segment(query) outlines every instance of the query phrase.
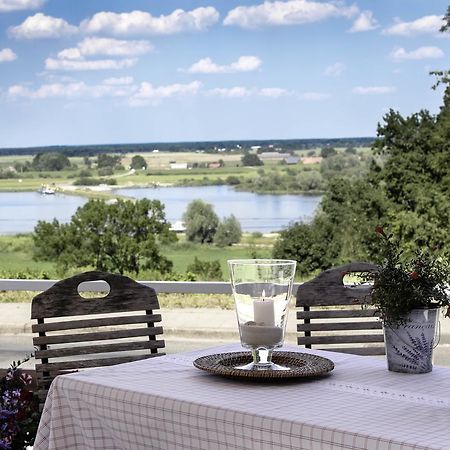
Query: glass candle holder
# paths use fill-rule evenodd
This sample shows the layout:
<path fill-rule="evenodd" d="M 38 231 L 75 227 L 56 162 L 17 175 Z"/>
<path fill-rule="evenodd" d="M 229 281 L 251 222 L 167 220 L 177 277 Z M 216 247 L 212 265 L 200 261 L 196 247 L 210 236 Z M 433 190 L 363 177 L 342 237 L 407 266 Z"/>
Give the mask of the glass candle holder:
<path fill-rule="evenodd" d="M 296 265 L 296 261 L 290 260 L 262 259 L 245 259 L 241 260 L 229 260 L 228 262 L 240 336 L 242 347 L 252 350 L 253 362 L 240 368 L 248 370 L 288 370 L 287 368 L 276 365 L 271 361 L 273 349 L 283 346 L 287 319 L 288 305 L 291 297 Z"/>

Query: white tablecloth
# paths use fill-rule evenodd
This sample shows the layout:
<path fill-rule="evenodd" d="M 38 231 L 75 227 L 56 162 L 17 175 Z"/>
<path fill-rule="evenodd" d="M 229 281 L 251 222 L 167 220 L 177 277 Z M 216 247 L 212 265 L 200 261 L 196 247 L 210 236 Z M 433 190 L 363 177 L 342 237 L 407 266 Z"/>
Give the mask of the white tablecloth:
<path fill-rule="evenodd" d="M 331 375 L 322 379 L 261 383 L 222 378 L 196 369 L 191 362 L 201 355 L 243 350 L 238 344 L 182 354 L 171 355 L 110 367 L 95 369 L 58 377 L 54 380 L 45 405 L 34 450 L 95 449 L 232 449 L 273 449 L 381 449 L 398 450 L 421 449 L 450 449 L 450 369 L 435 366 L 432 373 L 415 375 L 388 372 L 384 359 L 315 351 L 309 351 L 334 360 L 335 368 Z M 298 347 L 286 346 L 282 350 L 307 351 Z"/>

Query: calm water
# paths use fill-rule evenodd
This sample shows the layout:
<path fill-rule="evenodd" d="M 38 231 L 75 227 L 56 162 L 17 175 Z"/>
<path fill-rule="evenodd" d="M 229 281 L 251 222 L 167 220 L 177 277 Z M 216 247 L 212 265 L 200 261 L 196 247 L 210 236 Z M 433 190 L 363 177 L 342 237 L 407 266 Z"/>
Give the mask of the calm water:
<path fill-rule="evenodd" d="M 55 218 L 62 222 L 68 222 L 78 207 L 83 205 L 87 201 L 85 198 L 60 194 L 50 195 L 45 195 L 35 192 L 9 192 L 7 193 L 0 193 L 0 234 L 11 234 L 32 232 L 38 220 L 52 221 Z"/>
<path fill-rule="evenodd" d="M 156 199 L 165 204 L 166 217 L 172 223 L 177 220 L 181 220 L 187 206 L 192 200 L 200 199 L 213 205 L 215 213 L 221 218 L 234 214 L 239 221 L 244 231 L 255 231 L 268 232 L 281 230 L 293 221 L 307 221 L 311 220 L 320 201 L 321 196 L 276 195 L 260 194 L 236 191 L 229 186 L 208 186 L 204 187 L 193 187 L 147 188 L 119 189 L 116 193 L 139 199 L 143 198 Z"/>
<path fill-rule="evenodd" d="M 116 193 L 139 199 L 144 198 L 157 199 L 165 204 L 166 217 L 172 223 L 181 219 L 188 203 L 195 199 L 200 199 L 213 205 L 215 211 L 220 218 L 233 214 L 238 218 L 244 231 L 256 231 L 267 232 L 280 230 L 293 221 L 307 221 L 311 219 L 320 200 L 320 196 L 264 195 L 235 191 L 228 186 L 209 186 L 205 187 L 180 187 L 162 188 L 120 189 Z M 34 192 L 22 192 L 20 193 L 0 193 L 0 234 L 10 234 L 32 232 L 38 220 L 52 221 L 55 217 L 61 222 L 67 222 L 79 206 L 83 205 L 87 200 L 81 197 L 61 195 L 44 195 Z"/>

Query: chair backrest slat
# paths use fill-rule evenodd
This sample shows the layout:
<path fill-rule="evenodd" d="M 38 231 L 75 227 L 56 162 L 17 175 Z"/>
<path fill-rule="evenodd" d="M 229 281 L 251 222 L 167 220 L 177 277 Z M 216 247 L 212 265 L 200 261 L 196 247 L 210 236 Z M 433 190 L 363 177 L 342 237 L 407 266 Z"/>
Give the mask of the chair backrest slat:
<path fill-rule="evenodd" d="M 49 322 L 41 324 L 32 324 L 32 331 L 36 333 L 41 332 L 45 332 L 66 330 L 96 327 L 101 327 L 126 325 L 153 322 L 153 323 L 160 322 L 162 319 L 160 314 L 146 314 L 142 315 L 124 316 L 110 317 L 106 317 L 91 319 L 75 320 L 59 322 Z"/>
<path fill-rule="evenodd" d="M 373 318 L 376 317 L 376 311 L 371 308 L 365 309 L 361 309 L 361 306 L 356 309 L 351 310 L 345 309 L 317 310 L 297 311 L 297 319 L 303 319 L 344 318 L 350 318 L 369 317 Z"/>
<path fill-rule="evenodd" d="M 363 308 L 363 303 L 370 302 L 371 285 L 344 285 L 343 279 L 346 275 L 375 272 L 378 268 L 376 265 L 368 263 L 351 263 L 327 270 L 315 278 L 299 286 L 297 293 L 296 306 L 300 308 L 297 312 L 298 323 L 297 330 L 302 334 L 297 337 L 298 344 L 310 348 L 316 348 L 320 344 L 320 349 L 365 355 L 375 355 L 384 354 L 384 345 L 375 345 L 384 342 L 381 321 L 376 320 L 376 311 L 372 308 Z"/>
<path fill-rule="evenodd" d="M 156 348 L 161 347 L 157 344 L 162 341 L 138 341 L 136 342 L 115 343 L 111 344 L 69 347 L 59 349 L 39 350 L 35 352 L 35 357 L 40 359 L 45 358 L 54 358 L 71 356 L 82 355 L 87 355 L 104 353 L 137 350 Z"/>
<path fill-rule="evenodd" d="M 135 355 L 131 356 L 125 356 L 87 360 L 79 360 L 55 363 L 37 364 L 36 367 L 36 371 L 47 372 L 57 371 L 59 374 L 63 374 L 68 371 L 76 371 L 79 369 L 113 365 L 123 363 L 146 359 L 150 356 L 147 355 Z"/>
<path fill-rule="evenodd" d="M 326 323 L 298 324 L 297 331 L 322 331 L 361 330 L 365 330 L 382 329 L 382 324 L 378 321 L 354 321 L 352 322 L 334 322 Z"/>
<path fill-rule="evenodd" d="M 44 292 L 34 297 L 31 310 L 31 318 L 35 319 L 81 315 L 116 313 L 142 310 L 144 305 L 147 310 L 159 309 L 159 305 L 156 293 L 153 289 L 138 283 L 128 277 L 96 271 L 90 271 L 58 282 Z M 85 299 L 78 294 L 78 286 L 83 282 L 105 280 L 110 287 L 110 291 L 105 297 Z M 143 301 L 145 298 L 145 306 Z"/>
<path fill-rule="evenodd" d="M 86 333 L 66 334 L 35 337 L 33 341 L 35 345 L 57 344 L 81 342 L 86 342 L 103 340 L 116 339 L 145 336 L 152 336 L 164 333 L 162 327 L 153 327 L 151 328 L 127 329 L 123 330 Z"/>
<path fill-rule="evenodd" d="M 35 356 L 41 362 L 36 364 L 37 387 L 42 408 L 45 395 L 54 377 L 74 370 L 123 363 L 163 355 L 159 350 L 165 348 L 164 340 L 158 339 L 163 333 L 163 327 L 155 325 L 161 322 L 161 315 L 152 311 L 160 308 L 155 290 L 122 275 L 91 271 L 58 282 L 47 290 L 32 299 L 31 318 L 37 321 L 32 327 L 33 332 L 37 334 L 33 339 L 34 345 L 38 347 Z M 105 297 L 83 298 L 78 292 L 81 283 L 104 280 L 109 291 Z"/>

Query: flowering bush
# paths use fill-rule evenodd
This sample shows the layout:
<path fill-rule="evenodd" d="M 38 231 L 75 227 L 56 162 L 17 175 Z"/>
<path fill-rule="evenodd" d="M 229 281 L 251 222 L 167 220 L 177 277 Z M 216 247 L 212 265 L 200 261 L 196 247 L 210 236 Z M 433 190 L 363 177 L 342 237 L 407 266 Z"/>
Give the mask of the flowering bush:
<path fill-rule="evenodd" d="M 24 449 L 28 446 L 33 445 L 40 417 L 38 400 L 29 387 L 33 381 L 31 376 L 20 369 L 19 366 L 30 358 L 26 358 L 25 360 L 12 363 L 6 374 L 0 381 L 0 449 L 11 450 L 20 450 Z"/>
<path fill-rule="evenodd" d="M 412 309 L 450 306 L 450 300 L 448 292 L 450 280 L 450 264 L 446 259 L 432 255 L 430 251 L 421 250 L 415 253 L 411 258 L 406 258 L 399 246 L 398 241 L 394 241 L 392 235 L 387 235 L 382 227 L 376 227 L 376 231 L 380 237 L 383 260 L 378 270 L 370 276 L 373 281 L 371 296 L 371 303 L 376 306 L 381 318 L 389 324 L 397 324 L 404 323 L 406 316 Z M 450 307 L 445 315 L 450 316 Z"/>

